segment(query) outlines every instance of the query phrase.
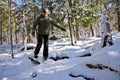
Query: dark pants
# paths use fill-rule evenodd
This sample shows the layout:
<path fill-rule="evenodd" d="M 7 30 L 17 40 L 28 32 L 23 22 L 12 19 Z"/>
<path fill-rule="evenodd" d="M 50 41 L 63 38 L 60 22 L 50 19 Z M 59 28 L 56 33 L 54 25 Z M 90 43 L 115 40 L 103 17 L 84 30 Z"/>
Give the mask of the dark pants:
<path fill-rule="evenodd" d="M 48 39 L 49 35 L 47 34 L 38 34 L 37 37 L 37 45 L 34 52 L 35 55 L 38 55 L 41 47 L 42 45 L 43 40 L 44 42 L 44 48 L 43 53 L 43 57 L 48 57 Z"/>

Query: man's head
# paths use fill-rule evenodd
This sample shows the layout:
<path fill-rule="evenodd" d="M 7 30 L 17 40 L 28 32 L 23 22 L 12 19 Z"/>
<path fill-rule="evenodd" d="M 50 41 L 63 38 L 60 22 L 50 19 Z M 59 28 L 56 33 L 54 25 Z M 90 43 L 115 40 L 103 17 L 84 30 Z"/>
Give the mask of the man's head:
<path fill-rule="evenodd" d="M 48 15 L 49 10 L 45 8 L 43 8 L 42 11 L 42 13 L 47 13 Z"/>
<path fill-rule="evenodd" d="M 43 8 L 42 11 L 41 15 L 39 15 L 43 18 L 48 17 L 48 11 L 49 13 L 48 9 Z"/>

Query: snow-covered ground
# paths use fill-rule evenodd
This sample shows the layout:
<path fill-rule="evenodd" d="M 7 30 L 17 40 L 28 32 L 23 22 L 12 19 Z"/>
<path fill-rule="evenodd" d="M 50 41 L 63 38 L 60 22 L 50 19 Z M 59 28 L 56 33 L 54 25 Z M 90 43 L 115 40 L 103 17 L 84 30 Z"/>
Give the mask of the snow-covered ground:
<path fill-rule="evenodd" d="M 9 50 L 9 45 L 1 45 L 0 48 L 0 80 L 120 80 L 120 33 L 114 31 L 113 36 L 114 45 L 109 47 L 101 48 L 100 41 L 101 39 L 98 37 L 92 37 L 85 39 L 81 39 L 73 46 L 70 45 L 70 42 L 65 39 L 54 41 L 50 41 L 49 48 L 49 59 L 39 65 L 34 65 L 28 58 L 28 56 L 34 55 L 33 54 L 34 49 L 29 50 L 25 51 L 22 51 L 21 45 L 16 45 L 14 50 L 15 58 L 13 59 L 11 58 L 11 54 L 9 53 L 10 49 Z M 42 48 L 39 55 L 39 60 L 42 61 Z M 31 44 L 27 46 L 35 46 L 35 44 Z"/>

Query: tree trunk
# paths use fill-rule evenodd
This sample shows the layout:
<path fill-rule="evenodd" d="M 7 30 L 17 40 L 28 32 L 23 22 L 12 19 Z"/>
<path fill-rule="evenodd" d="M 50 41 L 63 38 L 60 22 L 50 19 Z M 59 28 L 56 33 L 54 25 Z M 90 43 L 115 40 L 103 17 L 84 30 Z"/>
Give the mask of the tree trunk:
<path fill-rule="evenodd" d="M 27 31 L 26 20 L 25 22 L 26 18 L 24 8 L 22 12 L 23 17 L 22 20 L 24 27 L 24 41 L 25 49 L 24 49 L 26 52 L 27 48 Z M 22 0 L 22 5 L 24 5 L 24 0 Z"/>
<path fill-rule="evenodd" d="M 7 35 L 6 39 L 6 43 L 9 44 L 10 44 L 10 40 L 9 33 L 10 35 L 9 30 L 7 30 L 6 37 Z"/>
<path fill-rule="evenodd" d="M 10 40 L 11 48 L 11 52 L 12 58 L 14 58 L 13 49 L 13 43 L 12 36 L 12 32 L 11 19 L 11 0 L 8 0 L 8 4 L 9 12 L 8 10 L 9 18 L 9 24 L 10 36 Z"/>
<path fill-rule="evenodd" d="M 25 33 L 24 36 L 25 34 L 25 45 L 24 43 L 25 47 L 25 52 L 27 49 L 27 45 L 26 47 L 28 38 L 27 33 L 27 28 L 25 20 L 25 17 L 26 19 L 25 14 L 23 10 L 23 21 Z"/>
<path fill-rule="evenodd" d="M 14 17 L 15 25 L 15 33 L 14 31 L 15 38 L 15 42 L 17 45 L 18 41 L 18 35 L 16 23 L 15 19 L 15 15 Z"/>
<path fill-rule="evenodd" d="M 77 21 L 76 23 L 76 38 L 78 41 L 79 37 L 79 29 Z"/>
<path fill-rule="evenodd" d="M 44 7 L 44 0 L 42 0 L 42 10 Z"/>
<path fill-rule="evenodd" d="M 69 16 L 70 14 L 70 21 L 69 19 L 70 23 L 69 26 L 70 24 L 71 34 L 71 40 L 72 42 L 71 41 L 72 45 L 75 45 L 72 43 L 76 43 L 76 29 L 74 24 L 72 24 L 76 21 L 75 20 L 73 12 L 73 7 L 72 0 L 69 0 L 70 13 Z M 69 13 L 69 12 L 68 11 L 68 13 Z"/>
<path fill-rule="evenodd" d="M 74 43 L 77 43 L 77 35 L 76 37 L 77 33 L 76 35 L 77 31 L 76 33 L 76 28 L 73 24 L 73 29 L 74 39 Z"/>
<path fill-rule="evenodd" d="M 120 0 L 117 0 L 117 10 L 118 22 L 118 30 L 120 33 Z"/>
<path fill-rule="evenodd" d="M 94 31 L 92 25 L 93 24 L 90 24 L 90 28 L 92 35 L 93 37 L 94 35 Z"/>
<path fill-rule="evenodd" d="M 22 32 L 22 44 L 24 45 L 25 40 L 24 42 L 25 35 L 24 37 L 24 32 Z"/>
<path fill-rule="evenodd" d="M 70 34 L 71 41 L 71 45 L 75 45 L 73 43 L 73 39 L 71 26 L 71 19 L 69 15 L 69 11 L 67 11 L 68 13 L 68 21 Z"/>
<path fill-rule="evenodd" d="M 18 43 L 17 32 L 15 30 L 15 39 L 16 45 Z"/>
<path fill-rule="evenodd" d="M 22 30 L 22 40 L 23 38 L 22 43 L 24 46 L 25 42 L 24 30 Z M 24 16 L 23 12 L 25 11 L 22 11 L 22 25 L 25 26 L 23 25 L 24 21 Z M 24 5 L 24 0 L 22 0 L 22 5 Z"/>
<path fill-rule="evenodd" d="M 2 33 L 2 16 L 1 17 L 0 22 L 0 44 L 1 46 L 3 42 L 2 41 L 3 38 Z M 1 9 L 0 14 L 1 15 L 2 15 L 2 10 L 1 8 L 0 11 Z"/>
<path fill-rule="evenodd" d="M 50 5 L 50 9 L 49 7 L 50 11 L 51 17 L 53 14 L 52 3 L 51 1 Z M 54 28 L 52 24 L 51 27 L 52 31 L 51 34 L 54 34 Z"/>
<path fill-rule="evenodd" d="M 118 12 L 117 16 L 118 14 L 118 30 L 120 33 L 120 12 Z"/>

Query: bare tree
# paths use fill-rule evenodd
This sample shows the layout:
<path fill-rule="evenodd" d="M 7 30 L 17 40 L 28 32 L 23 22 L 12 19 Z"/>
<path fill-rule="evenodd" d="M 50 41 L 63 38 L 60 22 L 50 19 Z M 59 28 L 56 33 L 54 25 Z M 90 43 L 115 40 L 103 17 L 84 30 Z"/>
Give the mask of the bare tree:
<path fill-rule="evenodd" d="M 11 19 L 11 0 L 8 0 L 8 8 L 9 20 L 8 24 L 9 24 L 10 36 L 10 40 L 11 48 L 11 52 L 12 58 L 14 58 L 13 49 L 13 43 L 12 36 L 12 32 Z"/>
<path fill-rule="evenodd" d="M 117 7 L 117 11 L 118 21 L 118 30 L 120 33 L 120 0 L 116 0 Z"/>
<path fill-rule="evenodd" d="M 0 44 L 2 45 L 3 44 L 3 40 L 2 29 L 2 23 L 3 19 L 2 21 L 3 12 L 2 1 L 0 1 Z"/>
<path fill-rule="evenodd" d="M 2 8 L 0 6 L 0 16 L 1 14 L 0 18 L 1 16 L 0 21 L 0 43 L 2 46 Z"/>
<path fill-rule="evenodd" d="M 71 39 L 71 43 L 73 46 L 75 42 L 76 44 L 76 39 L 77 41 L 76 36 L 76 29 L 74 24 L 75 22 L 74 12 L 73 14 L 74 10 L 73 6 L 73 2 L 74 1 L 70 0 L 69 1 L 70 12 L 68 9 L 69 17 L 68 21 L 69 19 L 69 24 L 70 34 Z"/>

